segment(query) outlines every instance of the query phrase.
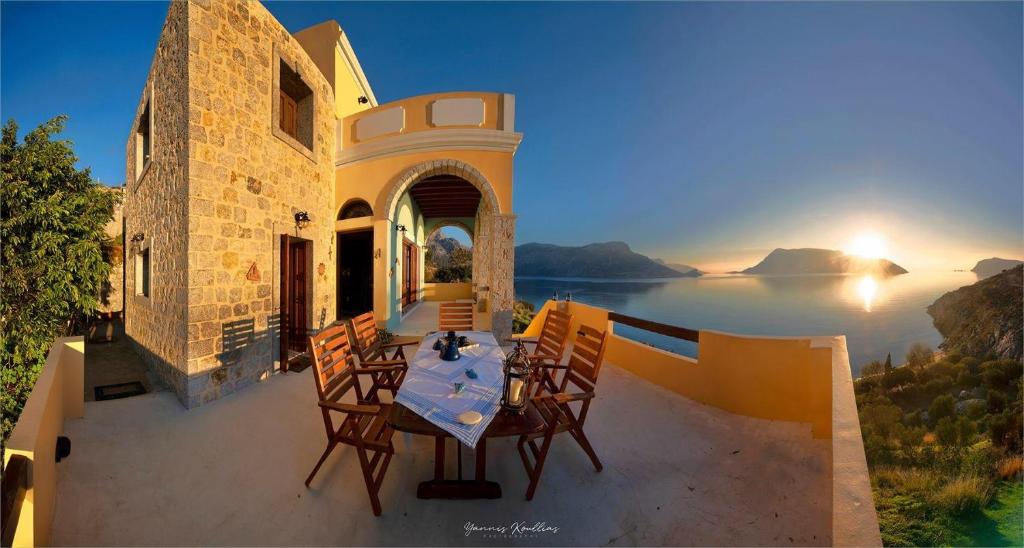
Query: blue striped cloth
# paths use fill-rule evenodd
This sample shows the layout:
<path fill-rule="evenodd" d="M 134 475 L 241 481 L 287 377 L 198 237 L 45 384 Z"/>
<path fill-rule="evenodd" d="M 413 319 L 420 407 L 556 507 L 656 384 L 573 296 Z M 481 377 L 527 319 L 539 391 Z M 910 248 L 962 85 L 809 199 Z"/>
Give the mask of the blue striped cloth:
<path fill-rule="evenodd" d="M 431 335 L 425 338 L 409 363 L 409 369 L 395 400 L 450 434 L 468 447 L 473 448 L 498 412 L 503 388 L 502 366 L 505 355 L 490 332 L 459 332 L 479 346 L 462 350 L 460 360 L 449 362 L 440 359 L 439 352 L 432 349 L 435 340 L 440 334 Z M 475 411 L 481 414 L 482 420 L 474 425 L 463 425 L 456 417 L 467 411 Z M 455 392 L 454 382 L 465 383 L 465 390 L 459 394 Z M 471 379 L 465 375 L 465 371 L 471 368 L 477 373 L 477 379 Z"/>

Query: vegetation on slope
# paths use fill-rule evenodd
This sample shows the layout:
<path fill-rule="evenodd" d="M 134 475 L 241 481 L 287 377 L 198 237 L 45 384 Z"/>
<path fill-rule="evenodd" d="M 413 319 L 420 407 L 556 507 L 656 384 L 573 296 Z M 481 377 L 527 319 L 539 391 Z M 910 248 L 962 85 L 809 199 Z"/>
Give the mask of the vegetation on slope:
<path fill-rule="evenodd" d="M 459 283 L 470 282 L 472 277 L 472 249 L 464 246 L 454 238 L 442 236 L 439 230 L 429 237 L 426 244 L 425 273 L 426 283 Z"/>
<path fill-rule="evenodd" d="M 1019 523 L 1020 515 L 1012 516 L 994 506 L 1004 506 L 1007 490 L 1020 489 L 1022 462 L 1022 362 L 964 356 L 954 351 L 936 360 L 928 348 L 917 344 L 907 356 L 907 365 L 895 368 L 879 362 L 869 364 L 855 386 L 865 448 L 884 545 L 893 546 L 966 545 L 979 542 L 988 545 L 1012 545 L 1021 543 L 1019 527 L 1014 534 L 1012 517 Z"/>

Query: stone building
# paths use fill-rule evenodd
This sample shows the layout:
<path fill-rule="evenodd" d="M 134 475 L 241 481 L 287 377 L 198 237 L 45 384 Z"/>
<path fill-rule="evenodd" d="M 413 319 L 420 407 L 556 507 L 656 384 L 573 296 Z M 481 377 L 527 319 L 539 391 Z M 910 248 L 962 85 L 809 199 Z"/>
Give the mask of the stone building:
<path fill-rule="evenodd" d="M 512 211 L 513 157 L 522 136 L 514 131 L 514 98 L 502 93 L 457 92 L 418 96 L 379 106 L 343 29 L 331 20 L 292 35 L 260 3 L 234 0 L 187 0 L 171 4 L 127 140 L 124 212 L 126 333 L 146 361 L 188 407 L 198 406 L 268 377 L 303 351 L 308 333 L 334 321 L 372 308 L 380 326 L 393 328 L 424 295 L 422 269 L 426 237 L 443 225 L 468 227 L 474 244 L 473 284 L 465 293 L 436 292 L 476 302 L 476 325 L 505 338 L 511 330 L 513 252 L 515 221 Z"/>

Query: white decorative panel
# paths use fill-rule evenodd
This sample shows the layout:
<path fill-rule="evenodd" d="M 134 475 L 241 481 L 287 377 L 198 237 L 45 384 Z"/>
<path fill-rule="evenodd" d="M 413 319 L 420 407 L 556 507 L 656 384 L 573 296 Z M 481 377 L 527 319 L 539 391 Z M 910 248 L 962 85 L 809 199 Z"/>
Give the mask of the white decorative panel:
<path fill-rule="evenodd" d="M 484 122 L 484 101 L 480 98 L 450 98 L 435 100 L 431 106 L 431 125 L 436 126 L 479 125 Z"/>
<path fill-rule="evenodd" d="M 404 126 L 404 107 L 394 107 L 370 114 L 359 119 L 355 123 L 355 140 L 360 141 L 368 140 L 381 135 L 400 132 Z"/>

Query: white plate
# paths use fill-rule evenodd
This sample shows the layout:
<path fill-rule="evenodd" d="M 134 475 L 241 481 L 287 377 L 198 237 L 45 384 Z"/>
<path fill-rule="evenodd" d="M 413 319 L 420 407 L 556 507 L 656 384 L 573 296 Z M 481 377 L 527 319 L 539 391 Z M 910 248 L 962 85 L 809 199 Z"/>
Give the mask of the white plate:
<path fill-rule="evenodd" d="M 482 420 L 482 416 L 479 412 L 475 411 L 467 411 L 460 414 L 457 418 L 460 423 L 466 425 L 474 425 L 478 423 Z"/>

